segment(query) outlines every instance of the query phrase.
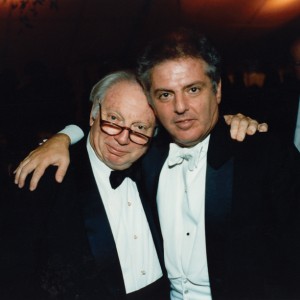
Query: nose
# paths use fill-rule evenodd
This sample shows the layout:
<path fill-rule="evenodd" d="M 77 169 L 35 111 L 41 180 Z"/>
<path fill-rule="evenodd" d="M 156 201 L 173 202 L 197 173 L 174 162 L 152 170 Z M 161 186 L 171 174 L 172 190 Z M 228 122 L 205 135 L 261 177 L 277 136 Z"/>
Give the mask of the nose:
<path fill-rule="evenodd" d="M 183 114 L 184 112 L 188 110 L 188 104 L 187 100 L 183 94 L 179 94 L 181 95 L 176 95 L 174 103 L 174 111 L 179 114 Z"/>
<path fill-rule="evenodd" d="M 124 129 L 121 133 L 115 136 L 115 138 L 120 145 L 126 145 L 130 143 L 129 134 L 129 133 L 128 129 Z"/>

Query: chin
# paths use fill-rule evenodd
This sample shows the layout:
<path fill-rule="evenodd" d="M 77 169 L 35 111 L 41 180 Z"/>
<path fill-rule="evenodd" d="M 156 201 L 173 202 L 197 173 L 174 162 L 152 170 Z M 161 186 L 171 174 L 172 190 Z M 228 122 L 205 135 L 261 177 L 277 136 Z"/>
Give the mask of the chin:
<path fill-rule="evenodd" d="M 130 164 L 110 164 L 109 167 L 114 170 L 123 170 L 128 168 L 132 165 Z"/>
<path fill-rule="evenodd" d="M 174 137 L 174 140 L 179 143 L 184 144 L 192 144 L 197 143 L 198 139 L 198 135 L 197 137 L 192 136 L 188 136 L 185 134 L 184 134 L 181 136 Z"/>

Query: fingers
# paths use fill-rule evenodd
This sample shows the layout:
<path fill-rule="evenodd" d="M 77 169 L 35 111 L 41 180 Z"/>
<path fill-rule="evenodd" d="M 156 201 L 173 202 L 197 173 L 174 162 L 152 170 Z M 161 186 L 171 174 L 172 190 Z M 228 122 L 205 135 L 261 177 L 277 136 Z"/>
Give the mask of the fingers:
<path fill-rule="evenodd" d="M 52 165 L 58 167 L 55 177 L 58 182 L 62 182 L 67 170 L 70 161 L 68 147 L 70 142 L 68 137 L 63 134 L 57 134 L 41 145 L 36 149 L 29 154 L 20 164 L 14 172 L 15 174 L 15 184 L 17 184 L 19 188 L 23 188 L 26 180 L 27 176 L 32 173 L 29 189 L 32 191 L 36 189 L 39 182 L 45 171 L 48 166 Z"/>
<path fill-rule="evenodd" d="M 36 163 L 34 159 L 34 155 L 30 155 L 22 161 L 15 171 L 15 181 L 14 179 L 15 184 L 17 184 L 19 188 L 23 188 L 24 187 L 27 176 L 33 172 L 32 179 L 31 177 L 30 185 L 29 189 L 32 191 L 35 190 L 40 179 L 44 173 L 46 168 L 47 168 L 47 164 L 40 163 Z"/>
<path fill-rule="evenodd" d="M 19 185 L 18 186 L 19 188 L 23 188 L 25 183 L 25 181 L 28 175 L 34 170 L 30 183 L 29 187 L 30 191 L 34 191 L 36 189 L 41 178 L 44 175 L 45 171 L 50 164 L 51 163 L 45 160 L 37 165 L 33 162 L 28 161 L 28 163 L 22 167 L 18 167 L 19 176 L 15 178 L 15 183 Z M 56 181 L 60 183 L 62 182 L 67 171 L 69 164 L 69 160 L 66 159 L 64 162 L 63 160 L 58 164 L 58 168 L 56 172 L 55 177 Z"/>
<path fill-rule="evenodd" d="M 268 124 L 266 123 L 261 123 L 261 124 L 257 122 L 257 121 L 250 118 L 248 118 L 249 120 L 247 131 L 248 136 L 249 135 L 252 135 L 256 133 L 257 131 L 260 132 L 267 132 L 268 130 Z"/>
<path fill-rule="evenodd" d="M 46 165 L 42 166 L 41 165 L 37 167 L 33 173 L 30 183 L 30 185 L 29 187 L 30 191 L 34 191 L 35 190 L 37 186 L 39 181 L 43 175 L 47 167 Z"/>
<path fill-rule="evenodd" d="M 30 158 L 32 153 L 32 151 L 19 165 L 14 171 L 15 176 L 14 183 L 18 185 L 19 188 L 21 188 L 24 186 L 27 175 L 31 173 L 35 168 L 36 167 L 32 164 L 27 164 L 30 162 Z"/>
<path fill-rule="evenodd" d="M 246 135 L 246 133 L 248 134 L 252 134 L 256 131 L 253 132 L 254 128 L 257 127 L 253 123 L 253 120 L 241 114 L 238 114 L 231 117 L 231 126 L 230 133 L 232 138 L 238 141 L 243 141 Z M 250 128 L 247 127 L 251 124 Z M 257 125 L 257 123 L 255 120 L 254 122 L 256 122 Z"/>
<path fill-rule="evenodd" d="M 255 134 L 258 129 L 259 123 L 255 120 L 253 120 L 250 118 L 249 117 L 246 124 L 244 124 L 244 129 L 245 127 L 246 132 L 248 135 L 252 135 Z"/>
<path fill-rule="evenodd" d="M 266 123 L 260 123 L 262 124 L 258 124 L 258 131 L 261 132 L 267 132 L 268 130 L 268 124 Z"/>
<path fill-rule="evenodd" d="M 224 116 L 225 122 L 229 125 L 231 126 L 230 131 L 230 132 L 232 139 L 234 139 L 238 141 L 242 141 L 245 139 L 246 135 L 252 135 L 256 133 L 257 131 L 262 132 L 267 132 L 268 130 L 268 124 L 264 123 L 259 124 L 256 120 L 252 119 L 241 114 L 238 114 L 234 115 L 228 115 Z"/>
<path fill-rule="evenodd" d="M 69 161 L 63 161 L 59 166 L 56 172 L 55 177 L 56 181 L 60 183 L 62 182 L 67 171 L 69 165 Z"/>
<path fill-rule="evenodd" d="M 259 125 L 257 121 L 252 119 L 248 117 L 242 119 L 241 120 L 238 127 L 236 135 L 236 140 L 238 141 L 242 141 L 245 139 L 246 135 L 253 135 L 256 133 L 258 126 Z"/>
<path fill-rule="evenodd" d="M 233 115 L 224 115 L 224 118 L 227 125 L 230 125 L 233 117 Z"/>

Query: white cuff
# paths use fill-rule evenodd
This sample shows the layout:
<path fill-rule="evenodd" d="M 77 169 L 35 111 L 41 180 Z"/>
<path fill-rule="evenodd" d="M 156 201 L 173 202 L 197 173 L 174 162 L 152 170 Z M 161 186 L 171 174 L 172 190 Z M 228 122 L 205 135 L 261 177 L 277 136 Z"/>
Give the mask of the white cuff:
<path fill-rule="evenodd" d="M 62 130 L 57 133 L 63 133 L 69 136 L 69 137 L 71 141 L 71 145 L 75 144 L 76 143 L 81 140 L 84 136 L 84 133 L 81 128 L 76 125 L 68 125 Z"/>

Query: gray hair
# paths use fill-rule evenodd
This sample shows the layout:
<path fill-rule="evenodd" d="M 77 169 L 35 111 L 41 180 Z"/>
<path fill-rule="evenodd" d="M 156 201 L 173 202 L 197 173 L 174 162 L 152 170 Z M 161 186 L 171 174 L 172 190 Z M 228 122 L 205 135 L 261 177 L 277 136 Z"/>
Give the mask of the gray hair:
<path fill-rule="evenodd" d="M 94 85 L 91 91 L 90 96 L 90 101 L 94 103 L 93 104 L 91 113 L 93 118 L 96 118 L 99 112 L 99 106 L 103 101 L 106 95 L 106 94 L 110 88 L 118 83 L 125 81 L 132 83 L 136 83 L 142 87 L 136 76 L 134 72 L 127 70 L 120 70 L 122 71 L 117 71 L 109 74 L 104 77 Z"/>

